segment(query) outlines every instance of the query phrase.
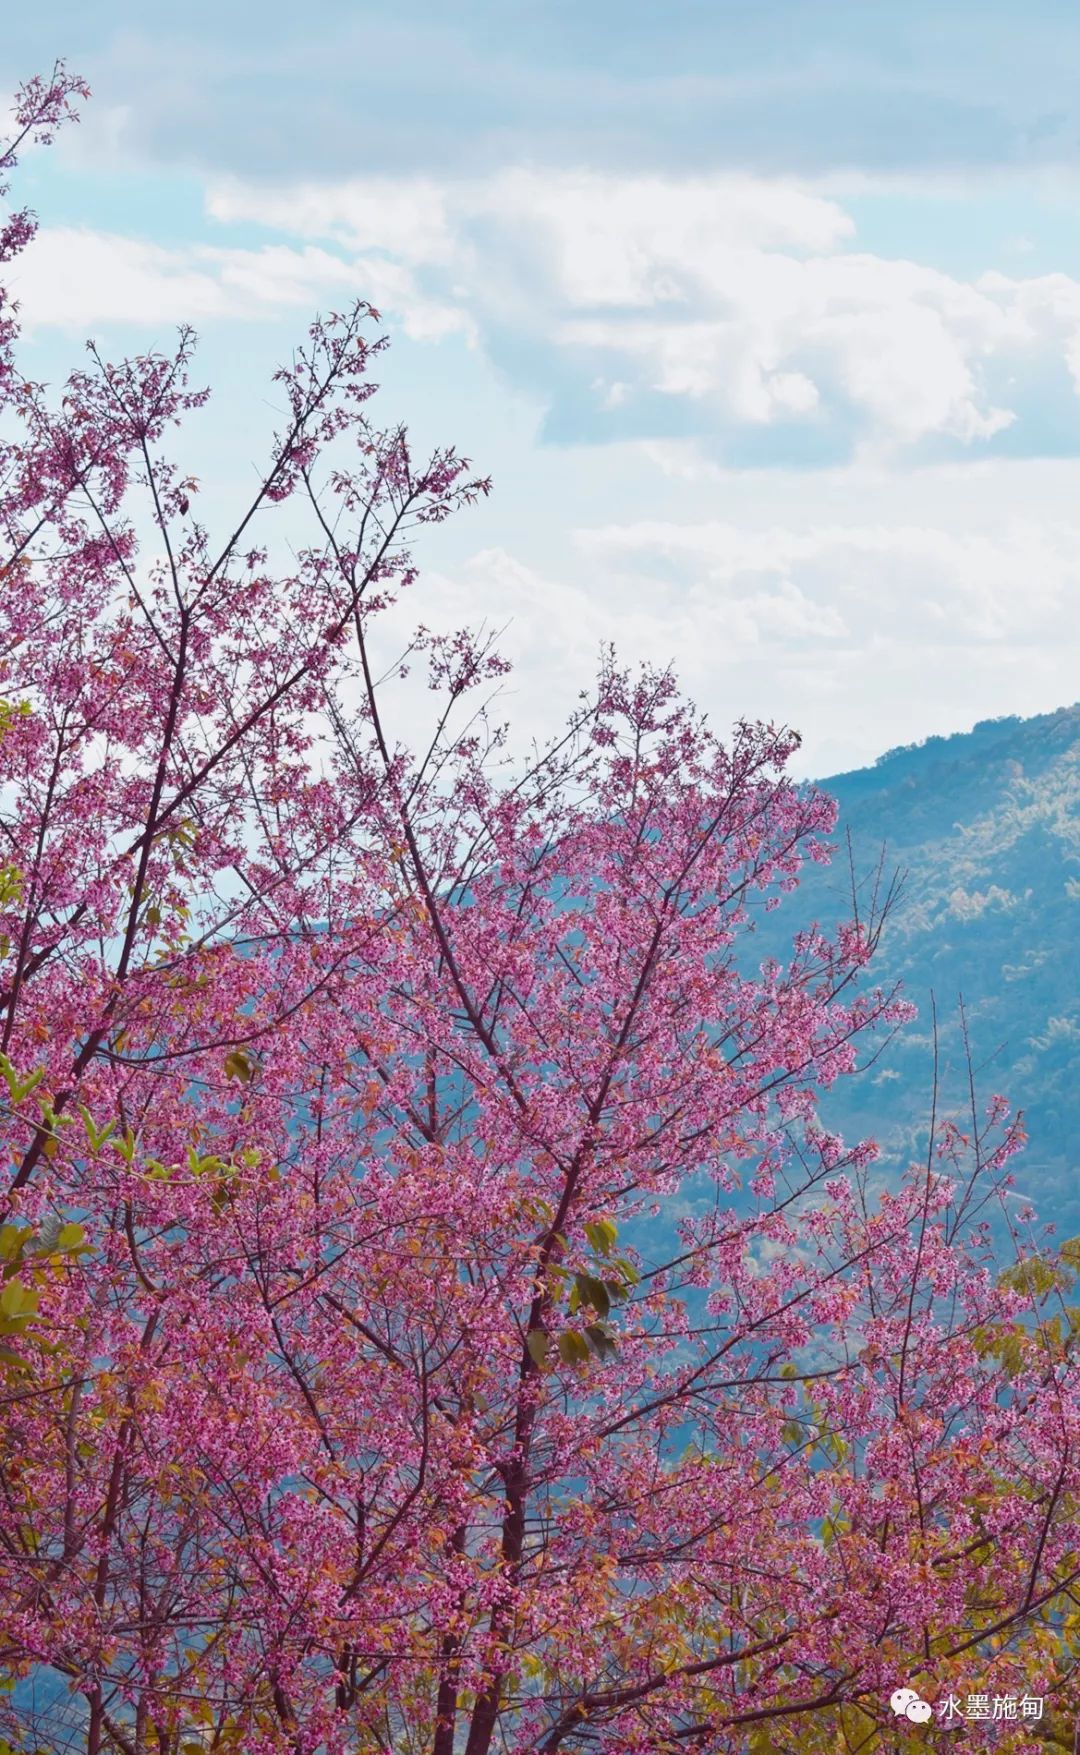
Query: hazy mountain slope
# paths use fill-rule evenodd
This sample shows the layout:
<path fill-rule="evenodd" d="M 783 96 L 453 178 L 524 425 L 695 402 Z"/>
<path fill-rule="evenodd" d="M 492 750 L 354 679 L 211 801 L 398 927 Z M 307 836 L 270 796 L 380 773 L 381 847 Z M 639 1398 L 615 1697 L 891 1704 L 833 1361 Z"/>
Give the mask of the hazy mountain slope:
<path fill-rule="evenodd" d="M 900 979 L 920 1014 L 873 1069 L 836 1090 L 825 1116 L 848 1136 L 875 1134 L 892 1156 L 908 1156 L 925 1121 L 930 1085 L 930 994 L 935 995 L 941 1020 L 949 1106 L 961 1097 L 964 1075 L 956 1017 L 957 994 L 965 998 L 981 1097 L 1002 1090 L 1025 1114 L 1031 1143 L 1017 1166 L 1017 1187 L 1030 1194 L 1042 1220 L 1058 1220 L 1063 1234 L 1080 1229 L 1080 748 L 1080 705 L 1036 718 L 987 720 L 965 734 L 891 751 L 873 767 L 820 781 L 841 805 L 837 856 L 831 869 L 810 868 L 790 904 L 759 924 L 763 950 L 786 917 L 789 929 L 812 913 L 826 921 L 850 912 L 844 831 L 850 830 L 857 872 L 865 876 L 886 843 L 887 865 L 907 868 L 906 886 L 887 927 L 876 967 L 879 980 Z"/>

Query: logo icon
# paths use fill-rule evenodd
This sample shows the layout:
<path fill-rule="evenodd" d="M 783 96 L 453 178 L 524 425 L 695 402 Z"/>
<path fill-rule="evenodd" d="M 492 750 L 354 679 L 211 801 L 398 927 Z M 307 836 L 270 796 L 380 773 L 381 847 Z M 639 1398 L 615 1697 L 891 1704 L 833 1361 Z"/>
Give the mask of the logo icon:
<path fill-rule="evenodd" d="M 890 1707 L 896 1717 L 904 1717 L 915 1724 L 925 1724 L 932 1718 L 932 1707 L 921 1699 L 915 1690 L 905 1686 L 896 1688 L 890 1697 Z"/>

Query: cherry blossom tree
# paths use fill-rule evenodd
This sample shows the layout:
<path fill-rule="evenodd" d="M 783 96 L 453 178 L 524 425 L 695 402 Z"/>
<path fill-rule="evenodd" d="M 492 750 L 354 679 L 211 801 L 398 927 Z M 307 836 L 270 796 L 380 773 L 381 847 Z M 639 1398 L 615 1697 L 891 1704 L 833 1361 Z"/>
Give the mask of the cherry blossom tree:
<path fill-rule="evenodd" d="M 742 722 L 722 741 L 664 672 L 623 670 L 610 650 L 567 729 L 524 762 L 493 707 L 505 663 L 482 632 L 418 630 L 405 656 L 380 669 L 379 617 L 417 578 L 408 542 L 490 488 L 449 448 L 415 463 L 405 432 L 369 421 L 378 314 L 366 303 L 320 321 L 275 381 L 283 412 L 256 495 L 217 540 L 198 515 L 198 481 L 168 460 L 170 432 L 206 402 L 191 382 L 194 341 L 114 365 L 95 348 L 56 397 L 18 371 L 16 310 L 2 315 L 0 791 L 0 1124 L 10 1167 L 0 1201 L 1 1663 L 12 1685 L 0 1714 L 7 1747 L 143 1755 L 391 1755 L 613 1755 L 923 1746 L 925 1730 L 890 1713 L 893 1689 L 1047 1696 L 1047 1720 L 1001 1723 L 997 1747 L 1034 1751 L 1073 1708 L 1071 1601 L 1080 1574 L 1073 1252 L 994 1255 L 1019 1127 L 999 1097 L 963 1125 L 934 1113 L 925 1160 L 890 1182 L 869 1140 L 844 1143 L 822 1121 L 822 1093 L 872 1060 L 911 1009 L 867 977 L 893 890 L 853 886 L 851 920 L 833 935 L 804 922 L 783 964 L 754 950 L 760 911 L 790 902 L 804 859 L 828 859 L 835 805 L 785 774 L 797 734 Z M 13 148 L 48 138 L 86 90 L 61 67 L 19 92 Z M 434 704 L 430 736 L 413 751 L 392 722 L 397 678 L 426 664 Z M 33 237 L 33 219 L 17 213 L 1 235 L 7 261 Z"/>

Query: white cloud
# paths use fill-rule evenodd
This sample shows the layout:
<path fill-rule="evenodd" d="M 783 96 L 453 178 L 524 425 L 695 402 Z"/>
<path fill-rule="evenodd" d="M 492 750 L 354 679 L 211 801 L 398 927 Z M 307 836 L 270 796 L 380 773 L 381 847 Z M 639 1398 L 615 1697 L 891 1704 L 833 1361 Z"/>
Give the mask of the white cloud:
<path fill-rule="evenodd" d="M 808 733 L 803 771 L 822 773 L 870 760 L 884 748 L 998 713 L 1038 711 L 1076 697 L 1080 662 L 1080 524 L 1072 463 L 985 458 L 986 437 L 1013 415 L 1025 370 L 1057 374 L 1067 418 L 1080 380 L 1080 283 L 1067 276 L 986 275 L 970 283 L 919 264 L 854 251 L 850 219 L 835 201 L 784 186 L 728 177 L 692 180 L 555 175 L 524 169 L 466 182 L 371 180 L 303 191 L 222 187 L 210 207 L 223 224 L 255 218 L 280 230 L 263 249 L 204 244 L 177 250 L 101 232 L 47 229 L 10 276 L 31 327 L 236 319 L 340 303 L 353 291 L 385 310 L 390 328 L 427 341 L 457 331 L 530 370 L 531 407 L 505 395 L 505 381 L 480 358 L 428 379 L 439 422 L 469 416 L 468 451 L 497 475 L 478 538 L 454 524 L 426 542 L 422 593 L 408 593 L 386 628 L 388 652 L 419 618 L 435 627 L 510 620 L 504 645 L 519 664 L 505 708 L 521 736 L 546 734 L 592 680 L 599 643 L 614 638 L 623 659 L 670 661 L 720 728 L 741 715 L 788 719 Z M 795 426 L 829 437 L 852 414 L 854 466 L 727 470 L 706 449 L 713 431 L 759 434 L 765 456 L 774 431 Z M 567 390 L 598 411 L 590 441 L 610 431 L 621 443 L 538 447 L 532 440 L 535 395 Z M 648 387 L 699 414 L 700 442 L 620 432 Z M 891 466 L 903 447 L 947 436 L 964 462 L 900 471 Z"/>
<path fill-rule="evenodd" d="M 323 298 L 363 297 L 398 320 L 405 334 L 416 340 L 438 339 L 454 330 L 470 330 L 469 319 L 462 312 L 419 291 L 407 266 L 378 257 L 350 259 L 311 244 L 298 249 L 280 243 L 249 250 L 200 245 L 180 249 L 86 228 L 44 228 L 4 276 L 12 296 L 20 301 L 24 328 L 57 327 L 82 333 L 100 323 L 149 324 L 270 316 L 290 307 L 311 311 Z"/>
<path fill-rule="evenodd" d="M 593 439 L 648 431 L 648 397 L 691 405 L 696 423 L 738 457 L 740 436 L 773 431 L 805 433 L 808 458 L 888 456 L 930 442 L 945 442 L 970 455 L 1024 416 L 1024 444 L 1038 451 L 1038 414 L 1025 407 L 1025 383 L 1056 371 L 1065 397 L 1080 393 L 1080 282 L 1064 274 L 1023 277 L 994 272 L 969 282 L 920 263 L 855 250 L 853 221 L 836 200 L 791 184 L 728 174 L 684 179 L 560 172 L 517 166 L 481 179 L 377 178 L 279 188 L 229 181 L 209 188 L 206 211 L 222 225 L 256 221 L 283 237 L 258 249 L 197 244 L 181 249 L 88 229 L 46 228 L 9 276 L 31 326 L 240 318 L 315 305 L 333 293 L 366 296 L 412 340 L 435 341 L 455 332 L 496 349 L 511 337 L 509 372 L 527 365 L 533 389 L 573 406 L 559 431 Z"/>
<path fill-rule="evenodd" d="M 833 198 L 792 184 L 729 174 L 684 179 L 516 168 L 480 180 L 358 179 L 335 185 L 271 189 L 232 181 L 210 190 L 207 211 L 220 221 L 254 220 L 294 236 L 386 253 L 407 265 L 434 299 L 459 301 L 471 312 L 481 339 L 512 331 L 549 367 L 551 393 L 570 377 L 591 387 L 596 412 L 631 413 L 638 392 L 698 403 L 728 429 L 806 426 L 828 447 L 834 429 L 851 450 L 871 455 L 944 438 L 963 448 L 977 447 L 1014 423 L 1018 406 L 1007 381 L 1043 362 L 1080 387 L 1080 283 L 1063 274 L 1021 279 L 994 272 L 969 282 L 919 263 L 855 251 L 853 220 Z"/>
<path fill-rule="evenodd" d="M 234 180 L 215 183 L 207 193 L 207 213 L 219 222 L 255 221 L 299 237 L 333 237 L 358 250 L 377 248 L 410 263 L 452 262 L 455 248 L 445 197 L 437 185 L 426 179 L 355 179 L 332 185 L 304 184 L 288 190 L 244 184 Z"/>
<path fill-rule="evenodd" d="M 558 566 L 529 566 L 505 548 L 482 549 L 451 570 L 424 572 L 422 605 L 407 594 L 381 630 L 387 662 L 419 616 L 433 626 L 507 626 L 501 645 L 516 665 L 499 716 L 512 720 L 516 743 L 552 732 L 593 679 L 599 645 L 614 637 L 622 662 L 672 663 L 682 685 L 724 733 L 740 715 L 789 721 L 807 734 L 799 772 L 822 774 L 873 760 L 882 750 L 928 734 L 968 729 L 976 720 L 1004 713 L 1042 711 L 1075 698 L 1080 664 L 1080 515 L 1042 520 L 1020 510 L 1034 465 L 998 464 L 980 489 L 987 504 L 1003 503 L 984 531 L 936 522 L 951 487 L 949 470 L 927 471 L 904 481 L 846 471 L 817 479 L 850 504 L 865 503 L 866 522 L 819 522 L 799 497 L 792 478 L 745 477 L 744 522 L 651 520 L 578 529 L 575 554 Z M 777 501 L 788 504 L 789 522 L 775 523 Z M 408 710 L 423 724 L 424 702 L 420 695 Z"/>
<path fill-rule="evenodd" d="M 551 263 L 568 298 L 579 304 L 649 304 L 678 295 L 678 277 L 685 271 L 713 278 L 726 267 L 730 249 L 828 251 L 853 234 L 853 222 L 834 201 L 788 184 L 730 175 L 674 181 L 657 177 L 612 178 L 591 172 L 567 173 L 510 167 L 486 179 L 437 184 L 430 179 L 359 178 L 332 185 L 305 183 L 283 189 L 231 180 L 214 184 L 207 194 L 207 212 L 219 221 L 253 220 L 297 236 L 337 238 L 361 249 L 377 247 L 415 263 L 452 263 L 462 260 L 462 224 L 478 218 L 490 218 L 559 240 L 558 256 Z"/>
<path fill-rule="evenodd" d="M 678 578 L 730 638 L 829 642 L 841 637 L 866 649 L 877 643 L 895 648 L 969 646 L 1007 641 L 1022 645 L 1064 634 L 1080 635 L 1080 527 L 1074 522 L 1047 523 L 1015 518 L 988 534 L 901 522 L 815 524 L 757 529 L 725 522 L 686 523 L 638 521 L 578 531 L 578 542 L 586 555 L 637 581 L 640 590 L 658 575 Z"/>

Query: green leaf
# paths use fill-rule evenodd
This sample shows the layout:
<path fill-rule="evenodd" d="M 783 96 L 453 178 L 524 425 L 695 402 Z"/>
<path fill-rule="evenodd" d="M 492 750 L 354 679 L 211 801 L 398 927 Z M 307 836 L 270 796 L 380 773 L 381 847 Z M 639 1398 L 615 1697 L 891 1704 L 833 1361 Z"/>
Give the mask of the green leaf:
<path fill-rule="evenodd" d="M 31 1235 L 28 1228 L 12 1223 L 5 1223 L 0 1228 L 0 1260 L 10 1262 L 18 1262 Z"/>
<path fill-rule="evenodd" d="M 9 1317 L 15 1317 L 21 1314 L 24 1288 L 22 1282 L 17 1279 L 10 1279 L 0 1293 L 0 1314 Z"/>
<path fill-rule="evenodd" d="M 574 1330 L 565 1330 L 558 1338 L 558 1350 L 560 1358 L 564 1364 L 584 1363 L 588 1360 L 590 1352 L 588 1343 L 584 1335 Z"/>
<path fill-rule="evenodd" d="M 115 1122 L 110 1122 L 102 1129 L 98 1129 L 92 1117 L 86 1107 L 80 1104 L 79 1109 L 89 1143 L 93 1152 L 99 1152 L 114 1130 Z"/>
<path fill-rule="evenodd" d="M 601 1318 L 606 1318 L 610 1309 L 610 1297 L 604 1282 L 587 1273 L 580 1273 L 575 1276 L 575 1283 L 578 1290 L 580 1302 L 590 1304 Z"/>
<path fill-rule="evenodd" d="M 0 1313 L 9 1318 L 23 1317 L 35 1313 L 38 1306 L 38 1294 L 17 1278 L 13 1278 L 7 1282 L 0 1294 Z"/>
<path fill-rule="evenodd" d="M 224 1062 L 224 1070 L 227 1077 L 236 1079 L 243 1083 L 250 1082 L 255 1069 L 252 1061 L 242 1048 L 236 1048 L 227 1055 Z"/>
<path fill-rule="evenodd" d="M 1060 1272 L 1042 1256 L 1031 1256 L 1017 1263 L 999 1276 L 998 1286 L 1033 1296 L 1042 1296 L 1061 1284 Z"/>
<path fill-rule="evenodd" d="M 850 1528 L 850 1522 L 838 1515 L 834 1516 L 830 1515 L 826 1517 L 823 1523 L 823 1541 L 826 1548 L 832 1547 L 838 1538 Z"/>
<path fill-rule="evenodd" d="M 187 1154 L 188 1163 L 193 1175 L 197 1177 L 205 1175 L 217 1175 L 225 1171 L 227 1167 L 224 1161 L 220 1157 L 213 1154 L 201 1157 L 194 1147 L 189 1147 Z"/>
<path fill-rule="evenodd" d="M 23 894 L 23 873 L 11 863 L 0 867 L 0 906 L 7 907 L 21 902 Z"/>
<path fill-rule="evenodd" d="M 616 1342 L 605 1324 L 597 1323 L 587 1327 L 585 1331 L 586 1342 L 596 1356 L 602 1360 L 610 1359 L 617 1351 Z"/>
<path fill-rule="evenodd" d="M 7 1080 L 13 1103 L 20 1103 L 35 1090 L 44 1077 L 45 1073 L 45 1068 L 39 1068 L 21 1082 L 12 1070 Z"/>
<path fill-rule="evenodd" d="M 535 1365 L 542 1371 L 549 1369 L 548 1356 L 550 1337 L 543 1329 L 532 1329 L 527 1333 L 526 1344 L 530 1355 Z"/>
<path fill-rule="evenodd" d="M 61 1226 L 57 1236 L 56 1245 L 58 1250 L 67 1252 L 78 1249 L 85 1241 L 85 1229 L 80 1223 L 70 1222 Z"/>
<path fill-rule="evenodd" d="M 591 1246 L 599 1255 L 609 1256 L 618 1236 L 618 1227 L 610 1219 L 598 1219 L 586 1223 L 584 1227 L 586 1236 Z"/>

